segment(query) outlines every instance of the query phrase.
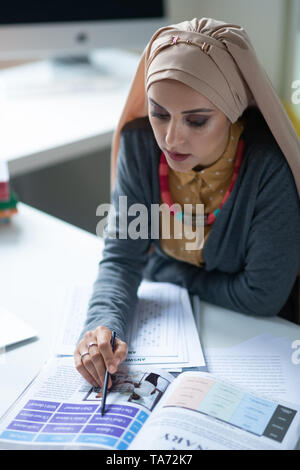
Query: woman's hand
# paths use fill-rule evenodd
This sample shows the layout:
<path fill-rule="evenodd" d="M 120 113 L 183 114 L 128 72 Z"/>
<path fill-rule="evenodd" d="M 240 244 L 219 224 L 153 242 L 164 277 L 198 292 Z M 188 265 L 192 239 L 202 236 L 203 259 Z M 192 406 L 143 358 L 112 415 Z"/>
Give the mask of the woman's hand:
<path fill-rule="evenodd" d="M 112 334 L 108 327 L 100 326 L 95 329 L 87 332 L 77 346 L 74 352 L 74 360 L 77 371 L 93 386 L 103 386 L 105 377 L 106 367 L 111 375 L 115 373 L 120 363 L 126 359 L 128 349 L 127 344 L 116 337 L 113 352 L 110 343 Z M 110 388 L 112 384 L 110 377 L 109 379 L 108 388 Z"/>

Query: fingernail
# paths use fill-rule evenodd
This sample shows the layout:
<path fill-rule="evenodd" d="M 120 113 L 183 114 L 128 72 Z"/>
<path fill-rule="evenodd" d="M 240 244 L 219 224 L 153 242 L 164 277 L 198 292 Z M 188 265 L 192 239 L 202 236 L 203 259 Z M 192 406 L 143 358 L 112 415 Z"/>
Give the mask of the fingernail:
<path fill-rule="evenodd" d="M 115 368 L 116 369 L 114 365 L 110 365 L 108 368 L 109 373 L 111 373 L 111 374 L 115 372 Z"/>

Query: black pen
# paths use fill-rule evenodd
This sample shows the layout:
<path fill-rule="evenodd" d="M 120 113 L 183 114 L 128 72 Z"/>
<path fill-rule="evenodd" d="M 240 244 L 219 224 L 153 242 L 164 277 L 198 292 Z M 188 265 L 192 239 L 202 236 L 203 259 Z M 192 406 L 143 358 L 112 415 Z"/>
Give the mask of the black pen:
<path fill-rule="evenodd" d="M 106 396 L 108 387 L 109 375 L 109 373 L 107 369 L 106 368 L 105 378 L 104 382 L 102 398 L 101 409 L 101 416 L 103 416 L 105 409 Z M 114 345 L 115 341 L 116 333 L 114 330 L 112 333 L 110 344 L 111 344 L 112 352 L 114 352 Z"/>

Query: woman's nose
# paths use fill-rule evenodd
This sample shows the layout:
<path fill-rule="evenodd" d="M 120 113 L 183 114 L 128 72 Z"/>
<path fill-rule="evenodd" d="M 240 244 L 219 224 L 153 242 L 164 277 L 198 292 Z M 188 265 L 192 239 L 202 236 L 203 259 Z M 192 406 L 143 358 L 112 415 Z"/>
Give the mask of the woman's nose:
<path fill-rule="evenodd" d="M 181 147 L 184 142 L 183 133 L 180 124 L 175 122 L 170 121 L 168 124 L 166 132 L 166 146 L 167 144 L 169 150 L 175 150 L 179 151 Z"/>

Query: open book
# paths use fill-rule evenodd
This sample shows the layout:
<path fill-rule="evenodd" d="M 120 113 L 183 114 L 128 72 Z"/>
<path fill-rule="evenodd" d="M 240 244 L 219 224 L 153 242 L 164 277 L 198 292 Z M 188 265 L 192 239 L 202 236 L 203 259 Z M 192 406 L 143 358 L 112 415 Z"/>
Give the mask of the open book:
<path fill-rule="evenodd" d="M 107 396 L 106 409 L 103 417 L 100 412 L 102 390 L 91 387 L 77 372 L 71 357 L 56 357 L 49 361 L 41 372 L 17 401 L 8 411 L 0 422 L 0 448 L 5 449 L 17 448 L 53 449 L 80 448 L 114 449 L 118 450 L 131 449 L 193 450 L 198 449 L 295 449 L 299 436 L 300 411 L 298 407 L 292 404 L 276 402 L 243 390 L 206 372 L 195 371 L 182 373 L 175 378 L 166 371 L 124 365 L 113 377 L 113 385 Z"/>

